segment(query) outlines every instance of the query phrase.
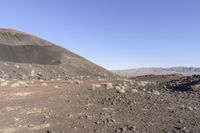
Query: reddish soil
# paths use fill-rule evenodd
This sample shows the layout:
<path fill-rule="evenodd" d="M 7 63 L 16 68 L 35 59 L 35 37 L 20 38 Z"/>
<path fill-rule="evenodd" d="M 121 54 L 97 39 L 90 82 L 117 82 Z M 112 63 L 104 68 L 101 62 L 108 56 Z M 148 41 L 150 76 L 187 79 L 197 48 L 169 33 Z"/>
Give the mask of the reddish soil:
<path fill-rule="evenodd" d="M 102 81 L 86 80 L 81 83 L 71 83 L 67 81 L 33 81 L 24 81 L 28 84 L 15 88 L 10 86 L 19 81 L 11 81 L 4 87 L 0 87 L 0 119 L 0 133 L 64 133 L 68 132 L 73 133 L 116 133 L 114 132 L 137 133 L 196 133 L 200 132 L 200 105 L 199 100 L 200 96 L 198 91 L 180 92 L 174 92 L 162 86 L 161 77 L 155 78 L 153 83 L 151 79 L 139 77 L 141 78 L 136 81 L 134 78 L 134 84 L 126 86 L 125 92 L 118 93 L 120 92 L 114 87 L 110 89 L 103 87 L 92 89 L 91 84 L 103 82 L 112 82 L 114 86 L 127 81 L 125 80 L 114 80 Z M 171 77 L 167 80 L 165 76 L 165 81 L 171 79 Z M 198 84 L 194 87 L 198 88 Z"/>

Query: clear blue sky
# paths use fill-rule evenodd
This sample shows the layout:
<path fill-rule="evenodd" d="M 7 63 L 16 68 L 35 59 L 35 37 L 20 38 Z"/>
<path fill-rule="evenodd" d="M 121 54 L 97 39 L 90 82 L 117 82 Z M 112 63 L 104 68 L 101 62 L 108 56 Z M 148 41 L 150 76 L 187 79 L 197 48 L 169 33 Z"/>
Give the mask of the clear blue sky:
<path fill-rule="evenodd" d="M 109 69 L 118 69 L 140 67 L 158 67 L 181 66 L 200 66 L 200 0 L 1 0 L 0 17 L 0 27 L 7 28 L 12 28 L 31 33 L 44 38 L 64 47 L 92 61 Z"/>

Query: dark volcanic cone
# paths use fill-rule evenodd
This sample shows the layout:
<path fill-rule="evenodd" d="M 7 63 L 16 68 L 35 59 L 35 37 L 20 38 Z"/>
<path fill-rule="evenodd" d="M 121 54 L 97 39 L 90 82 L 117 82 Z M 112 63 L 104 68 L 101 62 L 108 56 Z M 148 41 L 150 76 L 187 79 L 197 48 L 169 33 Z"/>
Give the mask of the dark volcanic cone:
<path fill-rule="evenodd" d="M 56 75 L 60 78 L 68 77 L 85 76 L 113 76 L 112 73 L 97 65 L 71 52 L 52 43 L 32 35 L 22 32 L 14 30 L 8 29 L 0 29 L 0 61 L 2 77 L 12 78 L 20 75 L 21 76 L 28 77 L 31 75 L 30 73 L 32 70 L 32 75 L 33 77 L 33 72 L 40 75 L 40 79 L 42 77 L 46 79 L 50 78 L 54 78 Z"/>

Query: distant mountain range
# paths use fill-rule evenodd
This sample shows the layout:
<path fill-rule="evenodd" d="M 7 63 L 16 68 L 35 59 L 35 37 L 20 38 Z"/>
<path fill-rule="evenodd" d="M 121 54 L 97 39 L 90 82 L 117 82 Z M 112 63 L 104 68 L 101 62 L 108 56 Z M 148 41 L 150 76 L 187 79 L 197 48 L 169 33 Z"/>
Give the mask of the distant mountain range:
<path fill-rule="evenodd" d="M 196 74 L 200 74 L 200 68 L 196 67 L 172 67 L 168 68 L 156 67 L 153 67 L 149 68 L 138 68 L 123 70 L 114 70 L 113 72 L 118 74 L 122 76 L 126 76 L 130 77 L 146 75 L 158 75 L 175 74 L 192 75 Z"/>

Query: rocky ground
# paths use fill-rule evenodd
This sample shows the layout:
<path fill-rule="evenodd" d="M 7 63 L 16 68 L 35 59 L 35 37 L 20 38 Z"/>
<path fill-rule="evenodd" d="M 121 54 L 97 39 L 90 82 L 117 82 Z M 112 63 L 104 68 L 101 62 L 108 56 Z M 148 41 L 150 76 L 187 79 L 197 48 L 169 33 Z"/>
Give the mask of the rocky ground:
<path fill-rule="evenodd" d="M 188 82 L 192 81 L 190 76 L 190 78 L 183 77 L 179 75 L 170 75 L 166 76 L 146 76 L 130 79 L 124 79 L 120 78 L 112 79 L 87 79 L 59 80 L 55 79 L 49 80 L 5 80 L 1 79 L 0 86 L 0 133 L 64 133 L 68 132 L 81 133 L 135 133 L 196 133 L 200 132 L 200 101 L 200 85 L 197 78 L 195 78 L 195 84 L 190 84 L 192 89 L 184 91 L 179 91 L 173 90 L 171 84 L 175 87 L 179 86 L 181 81 L 187 82 L 188 81 L 182 79 L 189 79 Z"/>
<path fill-rule="evenodd" d="M 195 76 L 185 77 L 181 75 L 174 74 L 170 75 L 160 75 L 156 76 L 152 75 L 129 78 L 122 78 L 76 54 L 38 37 L 22 32 L 10 29 L 0 29 L 0 115 L 0 133 L 93 133 L 162 133 L 183 133 L 196 133 L 200 132 L 200 101 L 200 76 Z"/>

